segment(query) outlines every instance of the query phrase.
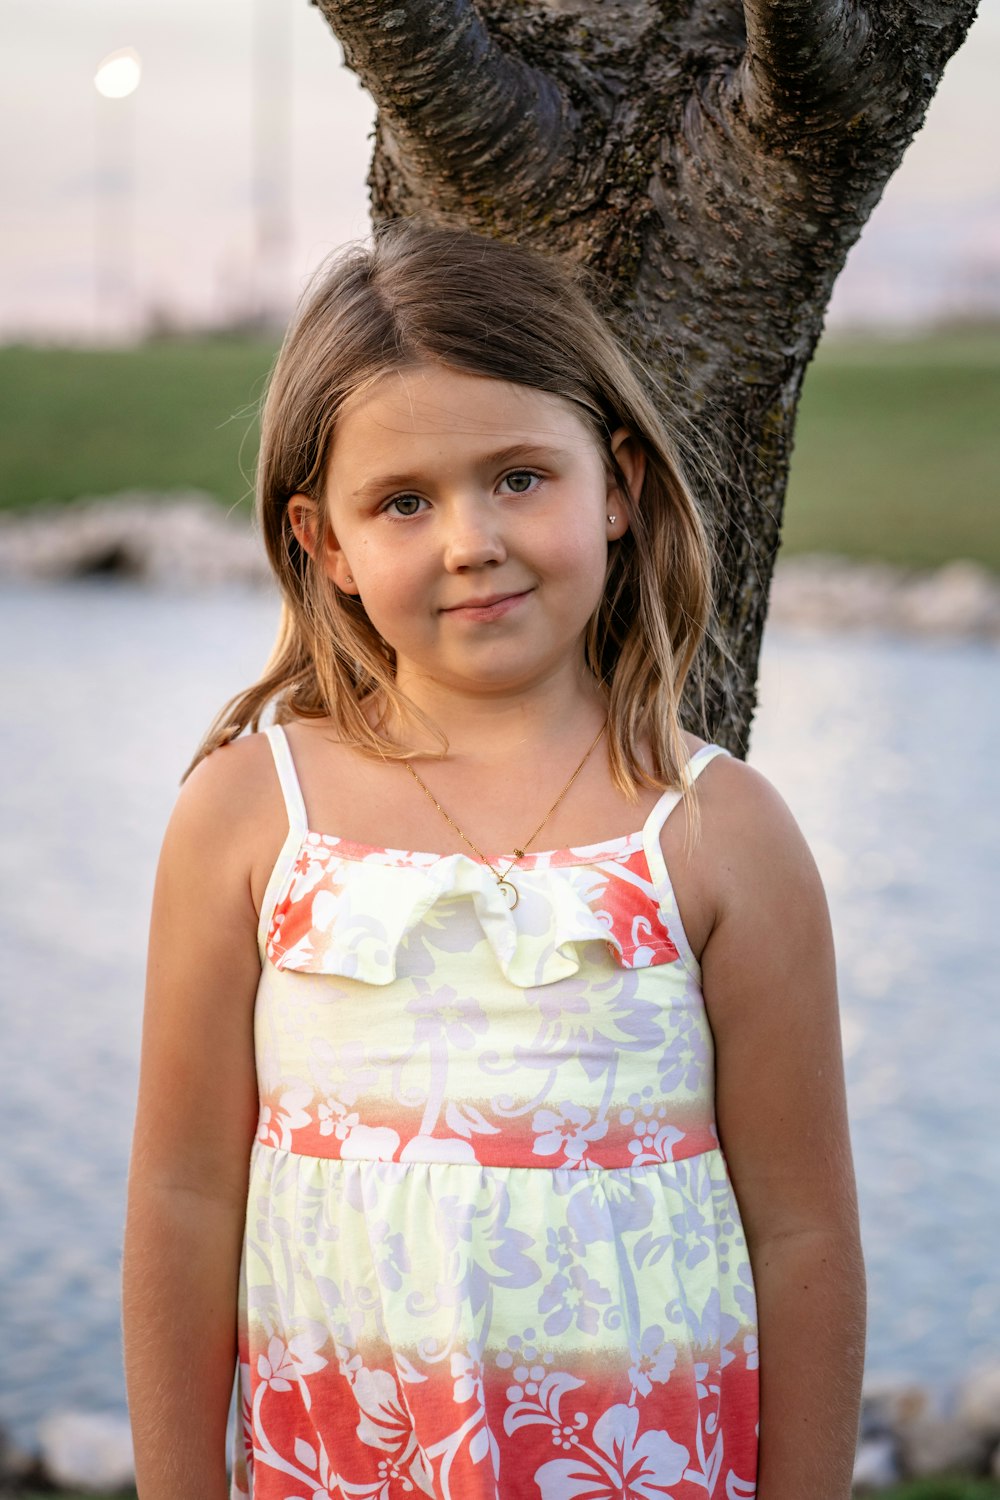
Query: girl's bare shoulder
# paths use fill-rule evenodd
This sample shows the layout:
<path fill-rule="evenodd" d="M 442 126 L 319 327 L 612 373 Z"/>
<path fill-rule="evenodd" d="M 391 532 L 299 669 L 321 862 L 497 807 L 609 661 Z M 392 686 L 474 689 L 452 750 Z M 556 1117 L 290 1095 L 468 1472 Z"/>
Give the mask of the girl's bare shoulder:
<path fill-rule="evenodd" d="M 716 756 L 697 780 L 697 789 L 704 836 L 712 856 L 728 850 L 727 866 L 742 861 L 750 866 L 762 855 L 775 855 L 782 849 L 805 849 L 805 840 L 787 803 L 773 783 L 761 772 L 734 755 Z"/>
<path fill-rule="evenodd" d="M 743 908 L 786 899 L 791 889 L 811 888 L 817 895 L 818 877 L 809 847 L 783 796 L 766 776 L 734 755 L 715 756 L 697 778 L 698 835 L 693 847 L 688 844 L 687 810 L 682 804 L 665 823 L 660 837 L 665 860 L 670 871 L 692 948 L 699 960 L 711 935 L 718 930 L 724 916 Z M 689 752 L 693 754 L 708 742 L 686 733 Z"/>
<path fill-rule="evenodd" d="M 786 803 L 768 778 L 734 754 L 715 756 L 703 770 L 696 783 L 699 807 L 721 831 L 727 820 L 752 817 L 766 822 L 773 818 L 788 827 L 789 820 L 794 823 Z M 690 758 L 712 743 L 688 731 L 681 731 Z"/>
<path fill-rule="evenodd" d="M 699 780 L 702 833 L 699 867 L 709 892 L 713 920 L 707 934 L 718 950 L 733 942 L 749 962 L 759 942 L 791 937 L 791 928 L 799 927 L 821 946 L 828 942 L 829 912 L 821 875 L 804 833 L 780 791 L 762 772 L 736 758 L 717 756 Z"/>
<path fill-rule="evenodd" d="M 199 762 L 183 783 L 171 819 L 168 835 L 181 840 L 191 850 L 191 857 L 206 856 L 220 867 L 225 866 L 241 884 L 248 880 L 257 906 L 287 833 L 288 824 L 270 745 L 264 733 L 251 733 L 216 749 Z"/>
<path fill-rule="evenodd" d="M 209 822 L 218 820 L 230 825 L 242 825 L 260 814 L 262 807 L 277 801 L 280 808 L 281 799 L 271 749 L 266 734 L 252 733 L 219 747 L 199 761 L 182 785 L 178 804 L 190 809 L 191 815 Z"/>

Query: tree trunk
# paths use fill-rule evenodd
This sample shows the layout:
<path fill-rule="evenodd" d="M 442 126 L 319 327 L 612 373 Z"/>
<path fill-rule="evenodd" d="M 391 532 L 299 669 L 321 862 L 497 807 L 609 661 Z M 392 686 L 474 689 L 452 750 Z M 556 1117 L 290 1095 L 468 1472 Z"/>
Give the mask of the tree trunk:
<path fill-rule="evenodd" d="M 373 95 L 379 111 L 370 183 L 376 219 L 413 215 L 535 245 L 587 266 L 607 289 L 605 311 L 682 410 L 681 425 L 715 479 L 712 522 L 719 559 L 717 606 L 724 640 L 737 665 L 737 679 L 727 691 L 725 664 L 709 644 L 707 719 L 701 731 L 744 755 L 755 705 L 758 658 L 780 528 L 798 398 L 835 279 L 924 115 L 945 67 L 975 16 L 974 0 L 557 0 L 314 0 L 341 42 L 346 62 Z"/>

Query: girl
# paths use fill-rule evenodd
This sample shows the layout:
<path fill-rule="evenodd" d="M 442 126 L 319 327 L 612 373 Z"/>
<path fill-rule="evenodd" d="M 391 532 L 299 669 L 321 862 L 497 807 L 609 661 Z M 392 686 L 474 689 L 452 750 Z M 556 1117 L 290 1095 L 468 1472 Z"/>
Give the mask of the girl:
<path fill-rule="evenodd" d="M 543 257 L 466 233 L 403 223 L 339 258 L 307 295 L 275 365 L 264 408 L 258 486 L 261 523 L 284 602 L 282 633 L 262 680 L 227 705 L 199 750 L 167 830 L 156 886 L 124 1263 L 125 1358 L 141 1500 L 439 1498 L 848 1500 L 856 1435 L 864 1337 L 864 1293 L 828 917 L 816 868 L 786 807 L 763 777 L 680 725 L 680 697 L 709 621 L 707 537 L 669 435 L 637 374 L 579 288 Z M 230 1492 L 224 1459 L 227 1410 L 236 1362 L 240 1410 Z"/>

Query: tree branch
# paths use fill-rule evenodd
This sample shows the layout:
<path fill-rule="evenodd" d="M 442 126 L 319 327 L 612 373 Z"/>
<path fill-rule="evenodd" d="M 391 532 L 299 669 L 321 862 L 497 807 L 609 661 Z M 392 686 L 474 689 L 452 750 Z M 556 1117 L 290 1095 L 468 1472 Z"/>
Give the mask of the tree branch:
<path fill-rule="evenodd" d="M 501 184 L 516 174 L 519 193 L 537 184 L 541 198 L 548 186 L 546 169 L 574 138 L 577 124 L 573 110 L 553 79 L 503 50 L 492 37 L 470 0 L 337 0 L 314 0 L 344 48 L 345 60 L 374 98 L 380 113 L 380 128 L 387 129 L 402 157 L 421 176 L 455 188 L 459 195 L 480 194 L 487 179 Z"/>
<path fill-rule="evenodd" d="M 979 0 L 839 0 L 742 0 L 748 42 L 738 84 L 750 122 L 759 126 L 836 131 L 849 123 L 857 140 L 862 133 L 878 141 L 886 131 L 897 136 L 901 122 L 908 123 L 899 150 L 905 149 L 937 86 L 945 63 L 960 45 L 975 16 Z"/>
<path fill-rule="evenodd" d="M 759 120 L 776 112 L 794 114 L 804 119 L 831 116 L 839 121 L 855 112 L 868 96 L 861 62 L 871 39 L 871 19 L 868 7 L 853 0 L 743 0 L 747 37 L 743 77 L 744 100 L 750 118 Z"/>

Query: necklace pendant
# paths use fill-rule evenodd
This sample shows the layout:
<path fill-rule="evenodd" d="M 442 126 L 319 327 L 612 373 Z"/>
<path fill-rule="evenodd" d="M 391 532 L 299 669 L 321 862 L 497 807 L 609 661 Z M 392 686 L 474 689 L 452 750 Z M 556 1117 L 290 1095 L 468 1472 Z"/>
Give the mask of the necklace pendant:
<path fill-rule="evenodd" d="M 525 848 L 514 849 L 514 860 L 502 875 L 475 844 L 464 833 L 432 794 L 410 761 L 406 759 L 404 763 L 408 771 L 443 817 L 495 876 L 500 891 L 509 910 L 513 910 L 519 902 L 519 892 L 512 882 L 505 878 L 513 868 L 513 863 L 525 857 Z M 526 843 L 531 844 L 537 835 L 567 794 L 607 727 L 606 721 L 575 771 L 546 816 Z"/>

